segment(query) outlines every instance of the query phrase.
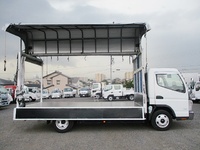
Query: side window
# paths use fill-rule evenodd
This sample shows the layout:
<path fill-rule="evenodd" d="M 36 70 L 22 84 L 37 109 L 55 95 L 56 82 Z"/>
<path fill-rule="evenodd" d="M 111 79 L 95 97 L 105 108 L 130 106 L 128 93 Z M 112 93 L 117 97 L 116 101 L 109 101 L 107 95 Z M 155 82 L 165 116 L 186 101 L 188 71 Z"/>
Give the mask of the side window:
<path fill-rule="evenodd" d="M 114 85 L 114 89 L 116 90 L 120 90 L 121 88 L 121 86 L 119 85 Z"/>
<path fill-rule="evenodd" d="M 157 74 L 156 76 L 157 84 L 162 87 L 175 91 L 185 93 L 185 87 L 183 83 L 183 82 L 178 74 Z"/>

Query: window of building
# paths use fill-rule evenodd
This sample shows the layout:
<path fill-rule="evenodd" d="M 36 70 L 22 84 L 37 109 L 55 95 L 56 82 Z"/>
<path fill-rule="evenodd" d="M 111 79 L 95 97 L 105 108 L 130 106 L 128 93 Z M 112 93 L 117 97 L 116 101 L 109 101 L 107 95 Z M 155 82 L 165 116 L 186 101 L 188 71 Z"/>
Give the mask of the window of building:
<path fill-rule="evenodd" d="M 59 85 L 60 85 L 60 80 L 56 80 L 56 84 Z"/>
<path fill-rule="evenodd" d="M 47 85 L 51 85 L 51 80 L 47 80 Z"/>

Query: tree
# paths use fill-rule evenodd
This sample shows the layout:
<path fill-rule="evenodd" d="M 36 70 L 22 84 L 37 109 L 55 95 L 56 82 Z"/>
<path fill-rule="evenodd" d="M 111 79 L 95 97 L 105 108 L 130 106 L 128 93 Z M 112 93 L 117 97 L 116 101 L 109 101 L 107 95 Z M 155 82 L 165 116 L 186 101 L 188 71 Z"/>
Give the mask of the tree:
<path fill-rule="evenodd" d="M 134 88 L 133 80 L 125 80 L 124 87 L 129 88 Z"/>
<path fill-rule="evenodd" d="M 105 79 L 100 82 L 105 82 L 106 84 L 106 85 L 110 83 Z"/>

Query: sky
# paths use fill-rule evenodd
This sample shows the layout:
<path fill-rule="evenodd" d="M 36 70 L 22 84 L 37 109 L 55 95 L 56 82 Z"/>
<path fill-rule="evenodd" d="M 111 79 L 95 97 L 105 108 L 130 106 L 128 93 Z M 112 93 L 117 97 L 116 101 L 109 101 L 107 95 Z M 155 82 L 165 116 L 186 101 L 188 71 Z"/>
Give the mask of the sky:
<path fill-rule="evenodd" d="M 6 24 L 15 23 L 15 24 L 22 23 L 30 24 L 34 23 L 69 24 L 78 24 L 99 23 L 106 24 L 115 22 L 116 23 L 147 23 L 151 29 L 147 34 L 147 38 L 143 38 L 143 49 L 147 50 L 148 67 L 170 67 L 177 68 L 182 72 L 196 72 L 200 73 L 200 50 L 199 46 L 200 40 L 200 1 L 198 0 L 146 0 L 63 0 L 36 0 L 32 1 L 22 0 L 0 0 L 0 30 L 0 53 L 0 78 L 12 80 L 16 71 L 16 59 L 19 49 L 19 38 L 3 31 Z M 96 57 L 89 56 L 85 57 L 53 57 L 43 58 L 44 62 L 43 76 L 56 70 L 60 71 L 64 74 L 71 77 L 83 77 L 94 78 L 95 73 L 101 73 L 105 74 L 107 78 L 110 78 L 110 57 Z M 112 78 L 124 78 L 124 73 L 132 71 L 133 67 L 129 57 L 114 57 L 114 63 L 112 67 Z M 25 78 L 30 79 L 41 76 L 41 68 L 26 62 L 25 67 L 26 67 Z M 4 60 L 6 60 L 6 71 L 4 71 Z"/>

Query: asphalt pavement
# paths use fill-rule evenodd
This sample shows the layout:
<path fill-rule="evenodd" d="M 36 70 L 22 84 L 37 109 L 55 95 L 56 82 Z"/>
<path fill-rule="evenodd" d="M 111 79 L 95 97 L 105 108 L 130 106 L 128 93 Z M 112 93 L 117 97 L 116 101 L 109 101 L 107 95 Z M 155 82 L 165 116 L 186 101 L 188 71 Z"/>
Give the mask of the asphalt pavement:
<path fill-rule="evenodd" d="M 0 150 L 200 150 L 200 103 L 196 103 L 192 106 L 195 113 L 194 120 L 178 121 L 174 121 L 171 129 L 163 132 L 154 130 L 151 125 L 135 123 L 137 124 L 114 123 L 116 124 L 76 124 L 74 128 L 69 132 L 62 134 L 57 132 L 53 129 L 51 125 L 47 125 L 45 121 L 13 121 L 13 110 L 16 104 L 12 104 L 9 106 L 4 108 L 0 108 Z M 61 101 L 63 100 L 53 99 L 55 100 L 50 99 L 45 101 Z M 80 99 L 73 98 L 72 101 L 79 101 Z M 87 98 L 83 98 L 80 100 L 87 100 Z M 70 100 L 69 98 L 64 100 Z"/>

